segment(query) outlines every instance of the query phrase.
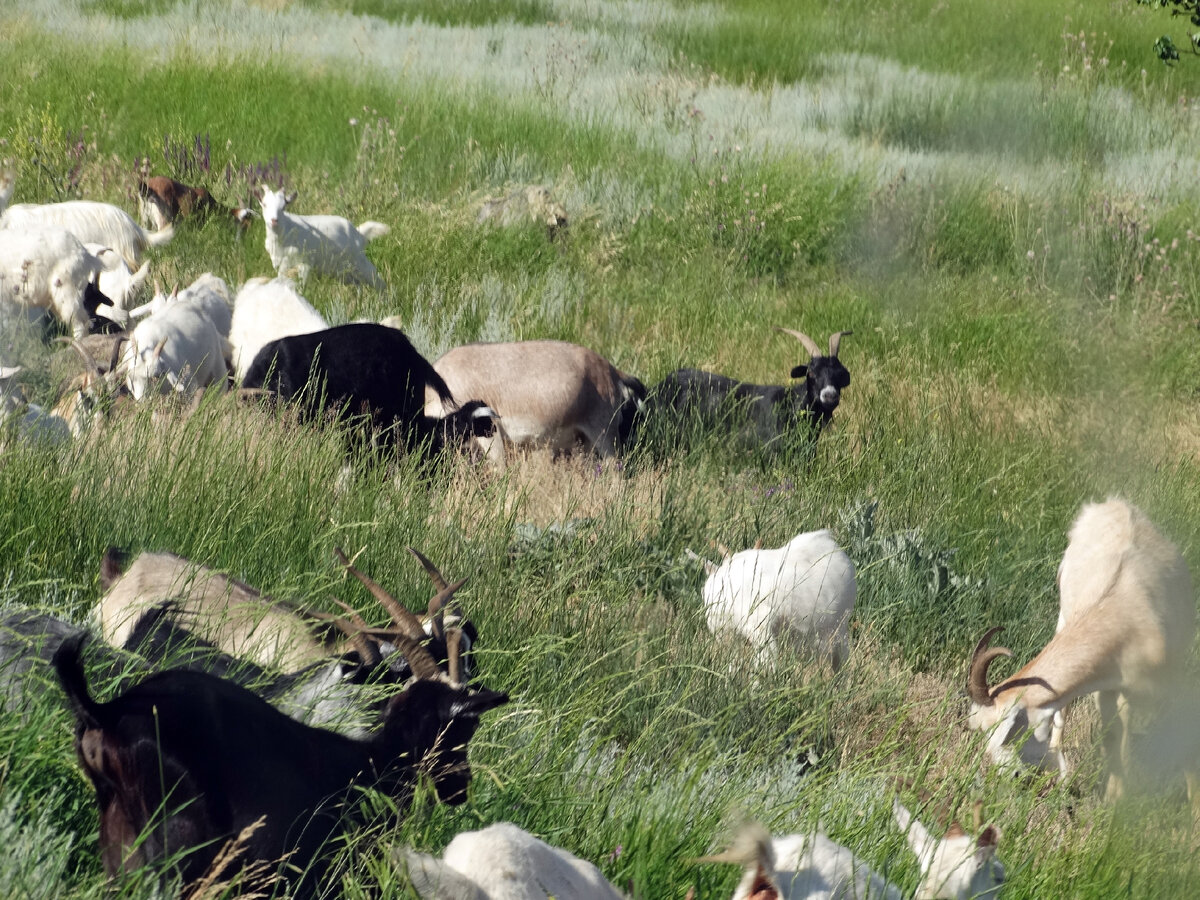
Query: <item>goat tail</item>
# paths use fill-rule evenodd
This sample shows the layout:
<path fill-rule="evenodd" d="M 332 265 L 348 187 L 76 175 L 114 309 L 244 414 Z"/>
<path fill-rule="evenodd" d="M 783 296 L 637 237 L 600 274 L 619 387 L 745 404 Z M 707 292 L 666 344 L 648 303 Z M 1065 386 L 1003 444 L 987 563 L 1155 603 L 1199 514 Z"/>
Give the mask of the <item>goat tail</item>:
<path fill-rule="evenodd" d="M 369 241 L 382 237 L 390 233 L 391 229 L 388 225 L 374 221 L 366 221 L 357 226 L 357 230 Z"/>
<path fill-rule="evenodd" d="M 86 678 L 81 659 L 82 648 L 89 636 L 87 632 L 81 630 L 66 638 L 52 657 L 52 665 L 70 705 L 78 720 L 87 728 L 100 728 L 99 715 L 99 706 L 89 693 Z"/>
<path fill-rule="evenodd" d="M 149 246 L 160 246 L 170 242 L 174 236 L 174 227 L 172 223 L 166 223 L 162 228 L 154 232 L 145 232 L 146 241 Z"/>

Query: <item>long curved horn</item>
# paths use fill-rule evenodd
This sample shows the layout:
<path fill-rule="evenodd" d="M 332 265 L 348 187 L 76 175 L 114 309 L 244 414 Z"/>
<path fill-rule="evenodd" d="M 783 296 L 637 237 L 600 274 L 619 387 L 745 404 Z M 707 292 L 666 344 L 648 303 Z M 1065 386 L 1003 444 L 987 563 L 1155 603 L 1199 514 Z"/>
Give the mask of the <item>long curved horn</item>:
<path fill-rule="evenodd" d="M 127 339 L 122 338 L 113 342 L 113 349 L 110 357 L 109 366 L 107 371 L 111 373 L 115 371 L 120 361 L 124 344 L 127 343 Z"/>
<path fill-rule="evenodd" d="M 416 677 L 422 680 L 440 680 L 446 677 L 432 656 L 418 640 L 406 634 L 396 636 L 393 642 L 399 652 L 408 660 L 410 668 Z"/>
<path fill-rule="evenodd" d="M 992 706 L 994 702 L 987 679 L 987 671 L 991 661 L 1000 656 L 1012 656 L 1012 651 L 1004 647 L 989 648 L 988 644 L 995 635 L 1004 630 L 1004 626 L 994 626 L 985 633 L 978 643 L 972 655 L 968 676 L 968 694 L 972 701 L 981 706 Z"/>
<path fill-rule="evenodd" d="M 802 332 L 777 326 L 776 330 L 789 335 L 800 341 L 807 351 L 814 357 L 818 357 L 823 355 L 821 349 L 812 338 Z"/>
<path fill-rule="evenodd" d="M 444 628 L 444 618 L 443 614 L 445 605 L 450 601 L 456 591 L 466 583 L 467 579 L 463 578 L 450 585 L 448 585 L 430 600 L 427 613 L 435 636 L 442 640 L 446 640 L 446 632 Z"/>
<path fill-rule="evenodd" d="M 841 337 L 852 335 L 853 331 L 840 331 L 831 334 L 829 340 L 829 356 L 833 358 L 837 358 L 840 347 Z"/>
<path fill-rule="evenodd" d="M 355 609 L 334 597 L 335 602 L 350 614 L 350 621 L 336 615 L 321 613 L 316 614 L 317 618 L 332 622 L 346 635 L 351 645 L 358 653 L 360 658 L 368 668 L 375 668 L 382 660 L 378 644 L 365 633 L 367 625 Z"/>
<path fill-rule="evenodd" d="M 420 563 L 433 582 L 436 588 L 440 591 L 446 590 L 447 582 L 442 574 L 434 564 L 425 556 L 419 551 L 411 546 L 405 547 Z"/>
<path fill-rule="evenodd" d="M 446 630 L 447 652 L 447 669 L 450 680 L 456 684 L 462 684 L 461 671 L 461 652 L 462 632 L 460 628 L 452 627 Z"/>
<path fill-rule="evenodd" d="M 66 336 L 55 338 L 56 342 L 67 344 L 71 346 L 77 353 L 83 362 L 88 373 L 95 379 L 102 380 L 102 375 L 96 362 L 86 350 L 78 339 Z"/>
<path fill-rule="evenodd" d="M 425 631 L 418 618 L 374 581 L 354 567 L 344 552 L 335 546 L 334 551 L 339 561 L 349 573 L 358 579 L 389 613 L 397 625 L 401 627 L 407 635 L 418 641 L 425 639 Z"/>

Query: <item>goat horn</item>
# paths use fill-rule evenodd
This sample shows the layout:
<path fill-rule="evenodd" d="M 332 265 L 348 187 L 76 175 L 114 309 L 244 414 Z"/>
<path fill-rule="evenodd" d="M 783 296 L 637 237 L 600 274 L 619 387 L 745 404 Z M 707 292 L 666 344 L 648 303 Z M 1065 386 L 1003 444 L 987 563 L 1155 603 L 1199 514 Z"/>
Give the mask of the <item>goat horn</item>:
<path fill-rule="evenodd" d="M 432 562 L 418 550 L 409 545 L 406 549 L 418 560 L 439 591 L 445 590 L 447 586 L 447 582 L 442 574 Z"/>
<path fill-rule="evenodd" d="M 714 539 L 710 541 L 710 545 L 721 555 L 724 560 L 726 560 L 733 554 L 727 546 L 720 542 Z"/>
<path fill-rule="evenodd" d="M 393 642 L 399 652 L 406 658 L 413 673 L 419 680 L 439 680 L 446 677 L 430 653 L 418 640 L 407 634 L 396 635 Z"/>
<path fill-rule="evenodd" d="M 829 340 L 829 356 L 832 358 L 837 358 L 840 347 L 840 342 L 842 337 L 852 335 L 853 331 L 839 331 L 831 334 Z"/>
<path fill-rule="evenodd" d="M 334 551 L 339 561 L 349 573 L 358 579 L 389 613 L 397 625 L 401 627 L 407 635 L 418 641 L 425 639 L 425 631 L 418 618 L 375 582 L 352 565 L 349 559 L 341 549 L 335 547 Z"/>
<path fill-rule="evenodd" d="M 797 339 L 813 357 L 818 357 L 823 355 L 820 348 L 812 338 L 802 332 L 777 326 L 776 330 L 789 335 Z"/>
<path fill-rule="evenodd" d="M 450 680 L 456 684 L 461 684 L 461 653 L 462 631 L 457 627 L 452 627 L 446 631 L 447 649 L 447 669 Z"/>
<path fill-rule="evenodd" d="M 443 640 L 447 639 L 444 627 L 444 607 L 451 599 L 456 591 L 466 583 L 467 579 L 463 578 L 452 584 L 447 586 L 431 599 L 428 606 L 427 615 L 430 620 L 435 636 Z"/>
<path fill-rule="evenodd" d="M 1004 626 L 995 626 L 987 631 L 979 641 L 972 655 L 968 676 L 968 694 L 972 701 L 981 706 L 991 706 L 994 702 L 987 679 L 987 671 L 991 661 L 1000 656 L 1012 656 L 1012 651 L 1004 647 L 988 648 L 989 641 L 998 633 L 1004 630 Z"/>
<path fill-rule="evenodd" d="M 119 364 L 123 348 L 127 341 L 126 339 L 122 338 L 115 341 L 109 363 L 108 372 L 114 372 Z"/>
<path fill-rule="evenodd" d="M 378 645 L 365 632 L 367 627 L 365 622 L 354 608 L 334 597 L 335 602 L 350 614 L 350 621 L 331 614 L 317 614 L 317 618 L 328 620 L 338 627 L 347 637 L 351 645 L 358 653 L 364 664 L 369 668 L 374 668 L 381 662 L 382 658 Z"/>
<path fill-rule="evenodd" d="M 96 362 L 84 348 L 82 344 L 78 339 L 71 337 L 60 337 L 55 339 L 57 342 L 67 344 L 74 348 L 80 357 L 89 373 L 96 379 L 102 380 L 102 375 Z"/>

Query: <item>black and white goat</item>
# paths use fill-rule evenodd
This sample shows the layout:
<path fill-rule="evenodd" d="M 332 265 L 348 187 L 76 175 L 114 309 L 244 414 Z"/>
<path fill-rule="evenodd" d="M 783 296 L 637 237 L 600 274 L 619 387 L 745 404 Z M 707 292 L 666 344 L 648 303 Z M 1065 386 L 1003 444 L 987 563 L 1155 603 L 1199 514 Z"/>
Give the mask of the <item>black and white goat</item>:
<path fill-rule="evenodd" d="M 777 329 L 797 339 L 811 355 L 809 362 L 795 366 L 790 373 L 793 379 L 804 379 L 802 383 L 788 387 L 745 383 L 726 376 L 695 369 L 680 369 L 668 375 L 650 391 L 646 401 L 644 422 L 660 421 L 674 435 L 690 421 L 697 419 L 736 430 L 742 438 L 763 446 L 769 446 L 802 424 L 809 423 L 816 433 L 830 422 L 841 398 L 841 393 L 851 382 L 850 374 L 838 357 L 841 339 L 853 332 L 835 332 L 830 336 L 828 354 L 824 354 L 814 340 L 800 331 L 781 328 Z"/>
<path fill-rule="evenodd" d="M 172 866 L 189 883 L 204 875 L 228 841 L 241 838 L 235 849 L 237 865 L 274 868 L 287 857 L 278 875 L 293 883 L 293 897 L 311 897 L 323 880 L 333 843 L 355 825 L 363 786 L 373 786 L 394 799 L 401 814 L 407 808 L 420 773 L 431 775 L 439 799 L 452 805 L 464 802 L 471 775 L 466 750 L 484 712 L 508 702 L 506 694 L 482 688 L 469 688 L 448 678 L 419 644 L 405 636 L 396 637 L 418 680 L 388 701 L 379 730 L 370 738 L 358 740 L 296 722 L 244 687 L 203 672 L 174 669 L 151 675 L 105 703 L 91 697 L 80 656 L 85 634 L 64 640 L 52 663 L 76 719 L 75 746 L 80 763 L 95 787 L 100 816 L 100 845 L 104 868 L 111 876 L 147 865 Z"/>
<path fill-rule="evenodd" d="M 464 444 L 472 438 L 490 436 L 497 430 L 496 414 L 479 400 L 459 404 L 441 377 L 399 329 L 371 323 L 351 323 L 316 332 L 286 336 L 263 345 L 246 373 L 242 386 L 248 389 L 268 389 L 285 400 L 294 401 L 305 417 L 319 421 L 329 412 L 363 417 L 370 432 L 387 448 L 398 444 L 413 449 L 427 445 L 431 451 Z M 427 385 L 455 412 L 443 418 L 429 417 L 424 411 Z"/>

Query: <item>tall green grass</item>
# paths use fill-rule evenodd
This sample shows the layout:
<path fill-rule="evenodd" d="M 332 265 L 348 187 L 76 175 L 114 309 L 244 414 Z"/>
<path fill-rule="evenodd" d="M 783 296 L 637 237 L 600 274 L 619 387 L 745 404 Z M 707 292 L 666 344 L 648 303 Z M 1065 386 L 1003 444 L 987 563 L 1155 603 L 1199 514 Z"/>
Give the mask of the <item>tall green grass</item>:
<path fill-rule="evenodd" d="M 417 545 L 453 577 L 471 576 L 461 598 L 480 630 L 481 680 L 513 695 L 472 743 L 473 797 L 460 809 L 435 806 L 426 792 L 398 828 L 385 823 L 387 806 L 346 852 L 343 897 L 411 895 L 387 848 L 399 842 L 437 853 L 457 832 L 508 819 L 592 861 L 636 898 L 729 897 L 738 873 L 697 863 L 745 811 L 778 832 L 821 826 L 909 892 L 919 873 L 888 813 L 895 777 L 909 777 L 968 818 L 975 797 L 1001 829 L 1008 897 L 1189 896 L 1198 878 L 1189 813 L 1174 779 L 1113 807 L 1098 800 L 1099 729 L 1089 706 L 1071 710 L 1066 748 L 1078 769 L 1064 785 L 1012 780 L 983 765 L 981 741 L 965 732 L 958 693 L 967 652 L 986 626 L 1002 623 L 1018 661 L 1032 657 L 1054 631 L 1056 567 L 1079 503 L 1118 492 L 1140 503 L 1194 562 L 1198 515 L 1195 319 L 1194 65 L 1140 73 L 1143 40 L 1162 25 L 1138 8 L 1018 4 L 984 14 L 969 4 L 788 4 L 761 0 L 728 5 L 575 3 L 226 5 L 208 10 L 160 3 L 8 5 L 0 154 L 18 171 L 18 202 L 85 196 L 132 207 L 133 168 L 170 169 L 162 149 L 209 138 L 209 167 L 185 173 L 228 202 L 245 201 L 255 180 L 283 180 L 301 193 L 295 208 L 387 221 L 394 231 L 368 249 L 390 287 L 383 294 L 313 278 L 303 291 L 334 323 L 399 313 L 416 345 L 430 357 L 466 341 L 555 337 L 590 345 L 649 384 L 679 366 L 699 366 L 760 383 L 780 383 L 805 354 L 774 325 L 824 336 L 852 329 L 840 352 L 854 379 L 826 433 L 764 452 L 712 434 L 657 435 L 622 461 L 521 457 L 503 474 L 458 459 L 427 468 L 411 459 L 345 461 L 343 438 L 213 396 L 191 415 L 162 403 L 120 413 L 82 442 L 60 449 L 5 444 L 0 459 L 0 599 L 87 624 L 105 546 L 175 550 L 269 591 L 331 608 L 333 595 L 383 617 L 331 558 L 337 544 L 409 606 L 423 606 L 430 589 L 403 548 Z M 780 544 L 800 531 L 830 527 L 859 567 L 852 661 L 836 676 L 789 654 L 768 671 L 748 670 L 744 645 L 707 634 L 700 602 L 701 570 L 684 551 Z M 91 792 L 72 758 L 69 723 L 52 686 L 35 688 L 0 733 L 0 834 L 12 834 L 0 894 L 101 897 Z M 168 285 L 211 270 L 235 285 L 270 270 L 259 223 L 242 240 L 218 220 L 181 228 L 152 264 Z M 551 241 L 542 223 L 478 223 L 482 202 L 535 183 L 550 187 L 571 224 Z M 39 335 L 0 332 L 0 361 L 24 363 L 29 396 L 52 403 L 59 369 Z M 152 886 L 133 883 L 122 895 L 152 896 Z"/>

